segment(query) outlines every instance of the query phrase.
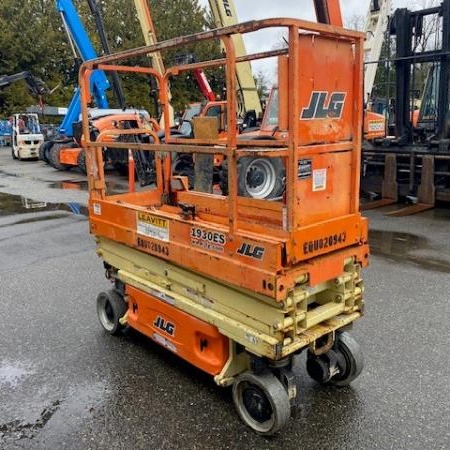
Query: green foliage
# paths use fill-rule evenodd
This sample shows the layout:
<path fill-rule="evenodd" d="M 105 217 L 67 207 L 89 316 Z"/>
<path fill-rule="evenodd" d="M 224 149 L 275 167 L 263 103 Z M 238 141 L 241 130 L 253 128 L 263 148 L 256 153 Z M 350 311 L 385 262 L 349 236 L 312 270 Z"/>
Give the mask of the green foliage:
<path fill-rule="evenodd" d="M 56 10 L 56 0 L 0 0 L 0 74 L 13 74 L 27 69 L 42 80 L 55 92 L 45 98 L 45 102 L 52 105 L 63 106 L 68 105 L 77 82 L 77 72 L 74 66 L 74 58 L 63 27 L 61 18 Z M 149 0 L 157 35 L 159 41 L 202 31 L 209 28 L 209 20 L 204 9 L 199 5 L 197 0 Z M 132 0 L 96 0 L 102 10 L 106 29 L 113 52 L 143 46 L 144 41 Z M 153 89 L 147 77 L 126 74 L 121 76 L 128 105 L 146 108 L 154 115 L 155 110 L 151 94 Z M 6 115 L 37 102 L 28 93 L 23 81 L 0 91 L 0 114 Z M 183 74 L 171 83 L 175 109 L 183 109 L 188 102 L 198 100 L 203 98 L 192 76 Z M 73 0 L 97 52 L 102 55 L 99 37 L 95 30 L 95 23 L 85 0 Z M 183 49 L 184 54 L 194 54 L 197 60 L 220 56 L 220 49 L 217 42 Z M 217 70 L 207 72 L 213 81 L 213 89 L 218 93 L 223 83 L 223 75 Z M 168 51 L 162 55 L 166 65 L 172 64 L 180 54 Z M 149 65 L 149 57 L 130 62 Z M 117 106 L 113 93 L 109 91 L 108 96 L 112 106 Z"/>

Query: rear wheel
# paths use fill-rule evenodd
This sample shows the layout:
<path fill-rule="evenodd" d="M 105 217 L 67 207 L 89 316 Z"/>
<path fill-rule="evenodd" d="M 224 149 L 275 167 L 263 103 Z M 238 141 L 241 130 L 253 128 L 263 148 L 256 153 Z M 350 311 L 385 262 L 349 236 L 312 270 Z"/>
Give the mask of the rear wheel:
<path fill-rule="evenodd" d="M 247 372 L 238 376 L 233 386 L 233 400 L 238 413 L 243 422 L 259 434 L 264 435 L 272 435 L 280 429 L 288 422 L 291 411 L 288 394 L 282 384 L 272 373 L 268 372 L 257 375 L 251 372 Z"/>
<path fill-rule="evenodd" d="M 334 345 L 330 350 L 322 355 L 317 356 L 308 351 L 307 362 L 307 371 L 311 378 L 319 383 L 337 386 L 347 386 L 361 374 L 364 366 L 364 361 L 363 354 L 360 347 L 353 337 L 347 332 L 337 332 Z"/>
<path fill-rule="evenodd" d="M 102 326 L 110 335 L 116 335 L 120 333 L 124 327 L 120 322 L 120 320 L 125 314 L 127 310 L 127 305 L 122 296 L 112 289 L 108 291 L 100 293 L 97 298 L 97 315 Z"/>
<path fill-rule="evenodd" d="M 49 141 L 42 143 L 39 148 L 39 154 L 38 152 L 39 158 L 39 159 L 47 163 L 48 165 L 47 153 L 50 148 L 53 144 L 53 142 L 52 141 Z"/>
<path fill-rule="evenodd" d="M 342 332 L 337 334 L 337 339 L 334 347 L 338 355 L 338 361 L 339 373 L 333 377 L 331 379 L 329 383 L 336 386 L 347 386 L 360 375 L 364 367 L 364 360 L 362 351 L 356 340 L 347 332 Z"/>

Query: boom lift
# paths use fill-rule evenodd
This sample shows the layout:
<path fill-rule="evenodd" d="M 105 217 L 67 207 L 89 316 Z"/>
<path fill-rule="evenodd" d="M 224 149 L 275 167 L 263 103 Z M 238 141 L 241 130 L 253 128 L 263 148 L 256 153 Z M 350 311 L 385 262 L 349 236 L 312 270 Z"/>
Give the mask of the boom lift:
<path fill-rule="evenodd" d="M 59 170 L 67 170 L 81 163 L 78 159 L 81 153 L 81 149 L 76 139 L 75 134 L 74 125 L 78 122 L 81 111 L 80 96 L 79 88 L 77 87 L 68 108 L 68 110 L 58 130 L 61 136 L 58 140 L 46 142 L 41 148 L 40 153 L 40 158 L 49 163 L 55 168 Z M 61 17 L 68 39 L 70 45 L 76 59 L 80 56 L 83 61 L 90 59 L 96 58 L 97 54 L 84 27 L 72 1 L 70 0 L 56 0 L 56 7 Z M 109 104 L 106 95 L 106 91 L 111 86 L 103 71 L 96 71 L 91 79 L 91 88 L 97 107 L 101 109 L 109 109 Z"/>
<path fill-rule="evenodd" d="M 362 351 L 349 332 L 350 325 L 362 315 L 364 289 L 360 271 L 368 264 L 367 221 L 359 214 L 359 187 L 362 116 L 363 34 L 337 27 L 291 19 L 265 19 L 199 33 L 85 62 L 80 70 L 83 122 L 88 170 L 90 231 L 96 237 L 97 249 L 114 288 L 97 297 L 97 311 L 101 324 L 109 334 L 118 334 L 126 324 L 210 374 L 219 386 L 233 385 L 233 399 L 240 418 L 257 433 L 271 435 L 286 425 L 296 393 L 295 378 L 291 370 L 294 354 L 307 353 L 307 373 L 319 383 L 342 386 L 351 383 L 363 369 Z M 109 195 L 105 183 L 101 148 L 106 134 L 142 134 L 142 130 L 109 130 L 91 141 L 89 126 L 89 75 L 96 69 L 146 73 L 158 79 L 160 102 L 167 103 L 169 79 L 195 67 L 208 68 L 223 66 L 226 74 L 227 128 L 219 138 L 214 119 L 202 117 L 193 120 L 195 139 L 174 138 L 166 127 L 163 142 L 155 132 L 149 132 L 154 144 L 129 143 L 129 150 L 156 152 L 157 184 L 140 192 Z M 238 140 L 237 113 L 236 64 L 243 62 L 279 56 L 278 103 L 278 125 L 285 135 L 278 139 Z M 171 159 L 174 152 L 226 156 L 228 163 L 228 196 L 188 189 L 186 177 L 173 176 Z M 285 194 L 277 200 L 257 199 L 238 195 L 238 164 L 247 158 L 280 158 L 286 168 Z M 128 61 L 153 53 L 220 38 L 227 51 L 221 59 L 168 67 L 162 77 L 155 69 L 126 65 Z M 287 48 L 238 57 L 233 37 L 272 27 L 286 27 L 288 35 Z"/>
<path fill-rule="evenodd" d="M 143 35 L 146 46 L 157 44 L 157 40 L 155 28 L 153 22 L 148 0 L 134 0 L 137 15 Z M 164 64 L 161 56 L 158 52 L 151 55 L 151 66 L 161 74 L 165 73 Z M 166 106 L 169 108 L 169 126 L 174 127 L 174 111 L 172 105 L 170 104 Z M 162 115 L 160 119 L 160 124 L 161 128 L 165 128 L 164 119 L 164 115 Z M 168 99 L 170 103 L 171 96 L 170 90 Z"/>
<path fill-rule="evenodd" d="M 366 38 L 364 46 L 365 58 L 366 62 L 364 80 L 364 91 L 366 104 L 370 102 L 378 66 L 377 62 L 380 58 L 383 43 L 385 39 L 385 35 L 389 20 L 389 16 L 391 9 L 391 0 L 371 0 L 369 11 L 366 18 L 365 31 Z"/>
<path fill-rule="evenodd" d="M 239 107 L 238 112 L 241 117 L 244 117 L 247 112 L 254 111 L 256 117 L 260 117 L 262 114 L 261 104 L 253 74 L 250 62 L 247 61 L 236 64 L 236 68 L 237 86 L 239 94 L 238 99 L 238 103 Z M 209 3 L 213 19 L 217 27 L 220 28 L 237 24 L 238 22 L 233 0 L 209 0 Z M 233 39 L 236 50 L 238 56 L 245 56 L 246 52 L 244 41 L 241 35 L 235 34 Z"/>
<path fill-rule="evenodd" d="M 113 124 L 120 128 L 132 126 L 152 127 L 147 112 L 125 109 L 124 95 L 118 78 L 115 72 L 110 73 L 113 83 L 113 88 L 121 109 L 110 109 L 106 94 L 110 86 L 109 82 L 104 72 L 100 70 L 93 74 L 90 87 L 98 109 L 91 109 L 91 128 L 93 136 L 97 135 L 105 128 L 109 128 Z M 79 118 L 81 110 L 79 89 L 77 88 L 71 102 L 66 115 L 59 129 L 61 137 L 57 140 L 47 142 L 40 147 L 40 158 L 59 170 L 68 170 L 74 167 L 78 167 L 84 172 L 86 171 L 84 150 L 82 148 L 81 128 Z M 60 13 L 73 51 L 76 58 L 80 55 L 82 60 L 96 58 L 97 54 L 71 0 L 57 0 L 56 5 Z M 88 0 L 89 7 L 94 17 L 104 53 L 109 55 L 110 51 L 101 15 L 95 0 Z M 142 155 L 138 151 L 135 155 L 135 165 L 140 183 L 144 185 L 153 182 L 153 175 L 149 173 L 149 163 L 143 156 L 147 158 L 148 154 Z M 123 173 L 127 172 L 128 159 L 123 153 L 105 149 L 108 159 L 119 172 Z"/>

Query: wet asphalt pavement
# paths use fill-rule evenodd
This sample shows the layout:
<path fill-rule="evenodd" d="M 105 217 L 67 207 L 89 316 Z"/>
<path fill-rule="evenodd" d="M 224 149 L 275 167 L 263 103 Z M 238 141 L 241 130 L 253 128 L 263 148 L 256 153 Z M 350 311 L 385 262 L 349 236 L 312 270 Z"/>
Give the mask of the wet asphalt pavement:
<path fill-rule="evenodd" d="M 390 209 L 370 211 L 373 250 L 372 265 L 364 274 L 366 285 L 366 316 L 355 325 L 353 334 L 364 350 L 366 363 L 365 371 L 350 387 L 341 389 L 319 386 L 306 376 L 303 356 L 297 359 L 295 367 L 299 390 L 297 405 L 287 428 L 272 438 L 259 437 L 241 423 L 234 409 L 230 390 L 217 387 L 211 378 L 131 330 L 119 338 L 107 336 L 102 330 L 95 313 L 95 298 L 100 291 L 109 288 L 83 213 L 87 195 L 84 190 L 63 190 L 53 184 L 64 180 L 81 181 L 81 174 L 58 172 L 38 162 L 13 162 L 7 150 L 0 149 L 0 287 L 2 307 L 0 321 L 0 449 L 176 449 L 450 449 L 450 359 L 447 354 L 450 340 L 450 210 L 440 209 L 405 218 L 387 218 L 382 214 Z"/>

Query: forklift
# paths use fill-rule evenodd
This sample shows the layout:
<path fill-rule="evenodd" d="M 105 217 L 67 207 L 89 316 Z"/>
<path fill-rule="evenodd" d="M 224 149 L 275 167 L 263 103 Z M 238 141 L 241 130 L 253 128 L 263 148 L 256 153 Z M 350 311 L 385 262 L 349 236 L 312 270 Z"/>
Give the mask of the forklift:
<path fill-rule="evenodd" d="M 37 159 L 40 145 L 44 142 L 44 137 L 41 131 L 37 114 L 23 112 L 25 113 L 17 113 L 12 115 L 8 122 L 4 122 L 2 127 L 1 135 L 4 136 L 3 140 L 11 144 L 11 155 L 13 159 Z M 42 97 L 50 92 L 45 83 L 28 71 L 24 71 L 11 75 L 0 75 L 0 89 L 22 80 L 26 82 L 30 94 L 36 97 L 41 101 Z M 10 139 L 6 140 L 7 131 L 10 135 Z"/>
<path fill-rule="evenodd" d="M 132 328 L 214 377 L 219 386 L 232 386 L 232 396 L 238 414 L 244 423 L 260 435 L 272 435 L 287 425 L 298 392 L 292 367 L 295 356 L 305 352 L 307 372 L 317 383 L 343 387 L 356 380 L 363 368 L 363 353 L 351 333 L 352 324 L 364 314 L 364 285 L 360 271 L 369 264 L 368 225 L 359 210 L 360 157 L 363 116 L 363 34 L 335 26 L 285 18 L 253 21 L 182 37 L 84 62 L 80 71 L 80 87 L 89 192 L 89 226 L 112 288 L 97 296 L 97 312 L 101 325 L 110 335 L 120 335 L 125 326 Z M 148 130 L 149 142 L 128 143 L 129 152 L 155 152 L 156 183 L 142 191 L 109 195 L 105 180 L 102 149 L 106 135 L 140 135 L 142 129 L 108 130 L 92 141 L 89 128 L 90 76 L 97 69 L 145 74 L 157 80 L 165 121 L 169 123 L 169 79 L 194 68 L 224 67 L 226 81 L 227 125 L 224 136 L 219 137 L 215 118 L 201 117 L 193 119 L 194 138 L 173 137 L 166 127 L 163 138 Z M 238 140 L 237 120 L 236 63 L 273 57 L 278 59 L 278 91 L 279 127 L 286 131 L 284 139 Z M 286 169 L 283 195 L 276 199 L 258 199 L 238 193 L 238 161 L 250 157 L 281 158 Z M 179 48 L 219 39 L 226 49 L 223 58 L 168 67 L 162 75 L 155 69 L 126 64 L 151 53 Z M 196 174 L 202 181 L 190 190 L 187 178 L 172 173 L 172 160 L 178 152 L 208 157 L 212 167 L 213 155 L 222 154 L 228 161 L 228 193 L 211 192 L 212 170 Z M 237 56 L 232 37 L 275 27 L 286 29 L 287 48 Z M 341 19 L 337 1 L 327 1 L 333 8 L 322 11 L 330 18 Z M 107 145 L 119 149 L 121 143 L 113 142 Z"/>

